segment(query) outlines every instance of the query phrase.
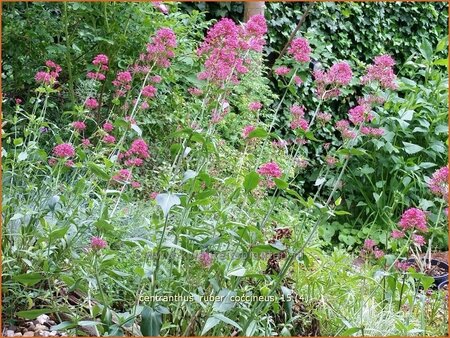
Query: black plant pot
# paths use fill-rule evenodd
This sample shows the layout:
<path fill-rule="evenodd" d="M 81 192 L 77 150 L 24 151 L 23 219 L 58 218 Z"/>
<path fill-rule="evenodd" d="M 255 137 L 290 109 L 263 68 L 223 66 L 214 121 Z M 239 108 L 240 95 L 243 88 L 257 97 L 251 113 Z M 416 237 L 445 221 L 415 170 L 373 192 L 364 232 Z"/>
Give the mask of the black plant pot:
<path fill-rule="evenodd" d="M 433 266 L 437 266 L 445 270 L 447 272 L 446 273 L 440 276 L 430 276 L 434 278 L 434 282 L 435 286 L 439 286 L 439 285 L 447 282 L 448 280 L 448 274 L 449 268 L 448 264 L 442 261 L 434 259 L 431 259 L 431 265 Z M 413 264 L 417 261 L 416 260 L 412 258 L 411 258 L 407 260 L 408 263 Z M 430 263 L 428 259 L 426 259 L 421 261 L 425 263 L 426 264 Z"/>
<path fill-rule="evenodd" d="M 444 290 L 444 286 L 445 287 L 447 286 L 448 288 L 448 280 L 446 280 L 444 281 L 438 285 L 438 289 L 440 290 Z"/>

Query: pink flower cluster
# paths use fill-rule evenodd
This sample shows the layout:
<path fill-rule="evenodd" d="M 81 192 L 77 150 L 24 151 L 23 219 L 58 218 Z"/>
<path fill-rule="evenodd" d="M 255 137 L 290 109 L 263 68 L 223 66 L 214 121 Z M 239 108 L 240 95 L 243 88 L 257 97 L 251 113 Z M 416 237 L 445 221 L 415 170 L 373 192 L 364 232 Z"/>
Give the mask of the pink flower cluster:
<path fill-rule="evenodd" d="M 284 76 L 288 74 L 291 70 L 291 69 L 285 66 L 281 66 L 275 69 L 275 74 L 280 76 Z"/>
<path fill-rule="evenodd" d="M 349 84 L 352 78 L 352 71 L 350 67 L 347 62 L 339 62 L 332 65 L 327 72 L 320 70 L 315 70 L 313 73 L 315 79 L 316 87 L 316 92 L 319 97 L 326 99 L 333 97 L 339 96 L 340 92 L 339 87 L 344 86 Z"/>
<path fill-rule="evenodd" d="M 256 101 L 249 103 L 248 107 L 250 111 L 256 111 L 260 110 L 263 106 L 262 103 L 258 102 L 259 101 Z"/>
<path fill-rule="evenodd" d="M 205 268 L 208 268 L 212 265 L 213 261 L 213 255 L 207 252 L 203 252 L 198 255 L 198 260 L 201 266 Z"/>
<path fill-rule="evenodd" d="M 273 140 L 275 141 L 271 141 L 273 142 L 271 143 L 274 148 L 278 148 L 282 149 L 286 147 L 289 143 L 288 141 L 284 140 Z"/>
<path fill-rule="evenodd" d="M 112 124 L 109 122 L 105 122 L 102 127 L 103 127 L 103 130 L 107 132 L 111 132 L 114 128 L 113 124 Z"/>
<path fill-rule="evenodd" d="M 365 122 L 369 122 L 373 119 L 373 115 L 367 112 L 367 108 L 361 105 L 359 105 L 349 110 L 348 115 L 350 121 L 355 125 L 363 124 Z"/>
<path fill-rule="evenodd" d="M 428 184 L 429 187 L 432 193 L 438 196 L 443 197 L 446 201 L 448 198 L 448 192 L 449 194 L 448 188 L 449 170 L 447 166 L 445 166 L 434 172 L 431 179 Z"/>
<path fill-rule="evenodd" d="M 85 102 L 85 105 L 88 109 L 93 110 L 97 109 L 99 106 L 99 105 L 98 101 L 94 98 L 87 98 Z"/>
<path fill-rule="evenodd" d="M 427 232 L 428 230 L 427 225 L 426 216 L 425 212 L 420 209 L 414 208 L 408 208 L 403 214 L 399 223 L 399 225 L 404 231 L 409 230 L 413 230 L 415 229 L 421 232 Z"/>
<path fill-rule="evenodd" d="M 316 116 L 317 120 L 322 124 L 325 124 L 332 120 L 332 115 L 330 113 L 318 112 Z"/>
<path fill-rule="evenodd" d="M 188 91 L 191 95 L 196 96 L 200 96 L 204 93 L 203 92 L 201 89 L 193 87 L 189 88 L 188 87 Z"/>
<path fill-rule="evenodd" d="M 142 90 L 142 96 L 143 96 L 147 98 L 151 98 L 155 96 L 157 91 L 158 90 L 154 87 L 150 85 L 146 85 Z"/>
<path fill-rule="evenodd" d="M 398 88 L 396 81 L 396 76 L 393 69 L 395 62 L 391 56 L 387 55 L 382 55 L 375 57 L 373 65 L 369 65 L 366 70 L 366 74 L 361 78 L 361 83 L 366 84 L 370 82 L 378 82 L 382 88 L 394 90 Z"/>
<path fill-rule="evenodd" d="M 85 122 L 81 121 L 74 121 L 72 124 L 72 126 L 75 130 L 79 132 L 84 130 L 86 129 L 86 125 Z"/>
<path fill-rule="evenodd" d="M 89 139 L 85 138 L 83 139 L 82 140 L 81 144 L 83 148 L 90 148 L 88 147 L 92 146 L 92 144 Z"/>
<path fill-rule="evenodd" d="M 240 27 L 240 32 L 241 38 L 240 45 L 243 50 L 252 50 L 258 52 L 262 52 L 265 43 L 265 39 L 264 37 L 267 32 L 267 28 L 266 21 L 263 15 L 255 15 L 251 16 L 245 25 Z"/>
<path fill-rule="evenodd" d="M 57 64 L 54 61 L 48 60 L 45 64 L 47 68 L 47 71 L 38 71 L 35 75 L 35 81 L 42 84 L 47 85 L 52 85 L 56 83 L 57 83 L 57 79 L 59 76 L 59 74 L 62 70 L 62 68 Z"/>
<path fill-rule="evenodd" d="M 366 107 L 367 110 L 369 110 L 374 106 L 383 104 L 385 101 L 385 99 L 381 97 L 374 95 L 367 95 L 369 96 L 362 97 L 358 99 L 358 105 L 360 105 Z"/>
<path fill-rule="evenodd" d="M 303 106 L 293 105 L 290 109 L 290 111 L 293 116 L 293 118 L 290 125 L 291 129 L 295 130 L 299 128 L 306 131 L 309 127 L 309 123 L 304 118 L 305 113 L 304 110 L 305 109 Z"/>
<path fill-rule="evenodd" d="M 98 68 L 96 72 L 92 72 L 92 71 L 87 73 L 87 78 L 95 80 L 102 81 L 106 79 L 106 75 L 105 74 L 108 69 L 109 69 L 108 64 L 109 60 L 107 56 L 103 54 L 99 54 L 93 59 L 92 63 L 93 65 L 98 66 Z"/>
<path fill-rule="evenodd" d="M 121 182 L 130 180 L 132 176 L 131 172 L 127 169 L 120 169 L 118 173 L 111 178 L 115 181 Z"/>
<path fill-rule="evenodd" d="M 99 237 L 95 237 L 95 236 L 91 238 L 91 240 L 90 245 L 93 250 L 99 250 L 104 248 L 107 246 L 107 242 L 103 239 Z"/>
<path fill-rule="evenodd" d="M 335 166 L 335 165 L 338 161 L 338 159 L 332 156 L 328 155 L 327 155 L 325 159 L 326 162 L 328 166 L 332 167 Z"/>
<path fill-rule="evenodd" d="M 368 257 L 369 255 L 373 255 L 375 259 L 380 259 L 384 256 L 384 252 L 377 247 L 375 241 L 371 239 L 365 239 L 364 244 L 360 254 L 361 254 L 362 257 Z"/>
<path fill-rule="evenodd" d="M 71 157 L 75 155 L 75 150 L 71 143 L 63 143 L 58 145 L 53 148 L 53 152 L 54 156 L 61 158 L 66 158 Z"/>
<path fill-rule="evenodd" d="M 116 97 L 123 97 L 131 88 L 132 75 L 131 75 L 130 71 L 123 71 L 117 73 L 115 80 L 112 81 L 113 86 L 116 88 Z"/>
<path fill-rule="evenodd" d="M 136 166 L 136 167 L 141 166 L 144 162 L 144 160 L 151 156 L 149 152 L 147 143 L 142 139 L 135 139 L 132 143 L 129 149 L 124 153 L 119 153 L 119 160 L 124 160 L 124 164 L 129 167 Z"/>
<path fill-rule="evenodd" d="M 244 127 L 242 131 L 242 138 L 246 139 L 252 131 L 256 129 L 255 127 L 251 125 L 248 125 Z"/>
<path fill-rule="evenodd" d="M 364 135 L 374 137 L 381 137 L 384 133 L 384 129 L 380 128 L 376 128 L 364 126 L 362 127 L 361 128 L 361 133 Z"/>
<path fill-rule="evenodd" d="M 271 178 L 278 178 L 282 176 L 282 172 L 280 168 L 277 163 L 273 162 L 269 162 L 260 166 L 258 170 L 257 171 L 260 175 Z"/>
<path fill-rule="evenodd" d="M 164 14 L 168 14 L 169 12 L 167 6 L 158 1 L 153 1 L 151 2 L 154 7 L 162 13 Z"/>
<path fill-rule="evenodd" d="M 211 112 L 211 118 L 210 120 L 212 124 L 216 124 L 222 121 L 229 112 L 229 105 L 228 101 L 224 100 L 221 103 L 219 108 L 217 109 L 213 109 Z"/>
<path fill-rule="evenodd" d="M 297 38 L 293 39 L 288 50 L 288 54 L 292 55 L 294 59 L 298 62 L 304 62 L 302 63 L 308 62 L 310 61 L 310 57 L 311 49 L 309 45 L 309 42 L 304 38 L 298 37 L 300 38 Z"/>
<path fill-rule="evenodd" d="M 230 19 L 224 18 L 217 22 L 208 32 L 206 38 L 199 48 L 197 52 L 199 56 L 205 56 L 204 70 L 198 74 L 198 78 L 202 80 L 209 80 L 220 85 L 225 81 L 230 81 L 233 83 L 238 83 L 238 75 L 248 73 L 248 66 L 251 62 L 250 58 L 244 58 L 243 54 L 250 50 L 260 52 L 264 44 L 264 35 L 267 31 L 267 27 L 263 16 L 258 15 L 250 18 L 245 25 L 239 27 Z"/>
<path fill-rule="evenodd" d="M 102 141 L 107 144 L 114 144 L 116 140 L 114 136 L 108 134 L 103 137 Z"/>
<path fill-rule="evenodd" d="M 152 39 L 151 43 L 147 44 L 147 54 L 141 55 L 141 61 L 154 62 L 158 66 L 162 68 L 167 68 L 171 65 L 170 60 L 175 56 L 174 49 L 176 48 L 177 44 L 175 33 L 169 28 L 162 28 L 157 31 Z"/>

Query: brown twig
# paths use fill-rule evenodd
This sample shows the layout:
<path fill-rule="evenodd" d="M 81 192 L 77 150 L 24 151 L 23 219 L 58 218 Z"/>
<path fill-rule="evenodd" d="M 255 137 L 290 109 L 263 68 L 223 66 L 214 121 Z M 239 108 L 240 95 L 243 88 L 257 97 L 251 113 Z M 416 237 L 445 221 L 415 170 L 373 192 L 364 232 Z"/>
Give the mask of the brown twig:
<path fill-rule="evenodd" d="M 310 2 L 306 10 L 303 14 L 298 23 L 296 27 L 291 34 L 287 42 L 283 48 L 280 52 L 278 57 L 275 59 L 274 64 L 275 64 L 278 59 L 279 59 L 285 54 L 288 47 L 298 31 L 305 20 L 310 11 L 315 3 L 314 2 Z"/>

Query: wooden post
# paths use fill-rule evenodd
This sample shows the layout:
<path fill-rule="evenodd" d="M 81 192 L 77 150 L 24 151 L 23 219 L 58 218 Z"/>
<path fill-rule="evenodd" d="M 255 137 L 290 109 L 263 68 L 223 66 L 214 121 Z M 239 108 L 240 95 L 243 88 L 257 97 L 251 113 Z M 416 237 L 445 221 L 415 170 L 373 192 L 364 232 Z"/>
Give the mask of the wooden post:
<path fill-rule="evenodd" d="M 261 14 L 259 15 L 264 15 L 264 10 L 265 6 L 264 1 L 261 1 L 249 2 L 248 1 L 244 3 L 244 22 L 247 22 L 248 20 L 251 16 Z"/>

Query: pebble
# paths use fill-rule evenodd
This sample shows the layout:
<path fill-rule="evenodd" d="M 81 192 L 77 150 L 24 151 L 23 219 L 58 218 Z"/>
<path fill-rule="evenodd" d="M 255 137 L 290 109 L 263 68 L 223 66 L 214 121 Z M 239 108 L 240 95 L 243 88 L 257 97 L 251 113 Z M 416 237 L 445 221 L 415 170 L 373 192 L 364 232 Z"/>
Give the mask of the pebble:
<path fill-rule="evenodd" d="M 6 336 L 9 337 L 13 337 L 14 335 L 14 331 L 12 330 L 7 330 L 6 332 Z"/>
<path fill-rule="evenodd" d="M 15 336 L 22 336 L 22 333 L 20 332 L 18 332 L 13 335 Z"/>
<path fill-rule="evenodd" d="M 48 329 L 47 326 L 40 324 L 36 324 L 35 328 L 37 329 L 35 330 L 39 330 L 46 331 Z"/>
<path fill-rule="evenodd" d="M 36 319 L 36 320 L 39 324 L 43 324 L 49 320 L 49 316 L 44 314 L 39 316 Z"/>
<path fill-rule="evenodd" d="M 30 331 L 28 331 L 24 333 L 23 336 L 26 337 L 34 336 L 34 332 Z"/>

